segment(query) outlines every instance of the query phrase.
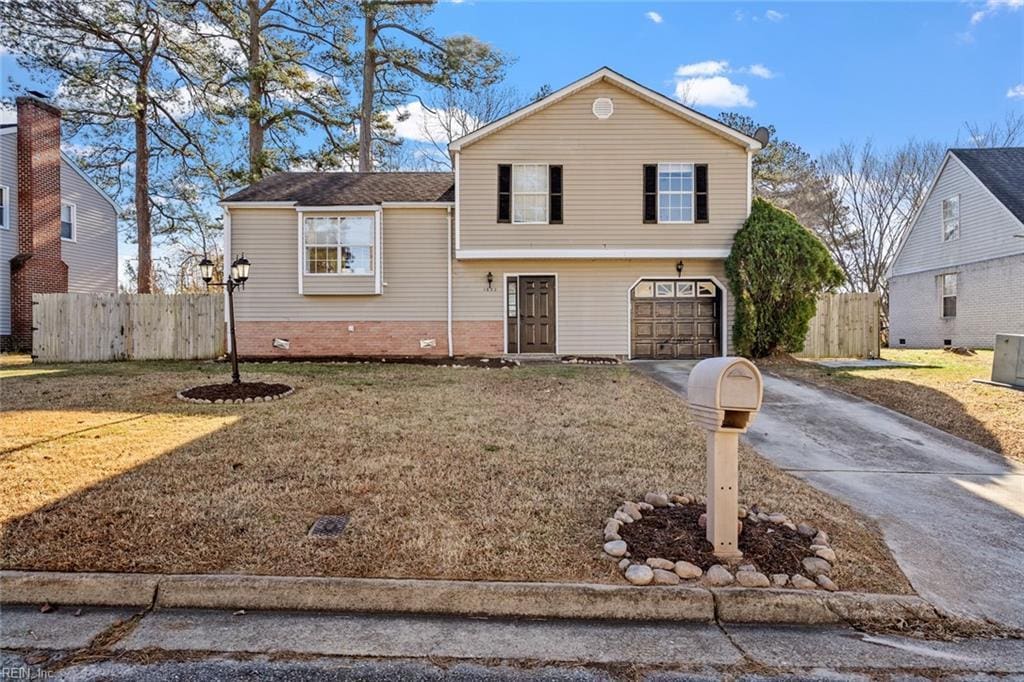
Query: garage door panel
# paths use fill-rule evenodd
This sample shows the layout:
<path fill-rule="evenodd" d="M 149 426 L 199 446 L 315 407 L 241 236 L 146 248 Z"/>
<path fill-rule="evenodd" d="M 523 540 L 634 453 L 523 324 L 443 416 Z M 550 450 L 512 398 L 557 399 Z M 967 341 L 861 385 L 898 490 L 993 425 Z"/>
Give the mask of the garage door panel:
<path fill-rule="evenodd" d="M 631 299 L 632 357 L 665 359 L 710 357 L 720 354 L 720 307 L 716 287 L 712 281 L 689 280 L 670 287 L 668 282 L 645 281 L 646 286 L 641 287 L 640 297 Z M 711 292 L 714 296 L 702 298 L 695 297 L 696 292 L 706 293 Z M 660 291 L 658 298 L 649 298 Z"/>

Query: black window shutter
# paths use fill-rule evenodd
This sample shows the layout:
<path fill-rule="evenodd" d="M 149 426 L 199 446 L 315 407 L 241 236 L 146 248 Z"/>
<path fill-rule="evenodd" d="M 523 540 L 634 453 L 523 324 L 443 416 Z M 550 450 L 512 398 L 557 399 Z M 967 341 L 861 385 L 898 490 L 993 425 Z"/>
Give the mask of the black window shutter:
<path fill-rule="evenodd" d="M 511 223 L 511 203 L 512 165 L 498 165 L 498 171 L 497 222 L 502 223 Z"/>
<path fill-rule="evenodd" d="M 657 185 L 658 173 L 656 164 L 645 164 L 643 167 L 643 223 L 657 223 Z"/>
<path fill-rule="evenodd" d="M 561 165 L 551 165 L 549 168 L 549 224 L 562 224 L 563 220 L 563 169 Z"/>
<path fill-rule="evenodd" d="M 695 223 L 707 223 L 709 219 L 708 190 L 708 164 L 696 164 L 695 169 Z"/>

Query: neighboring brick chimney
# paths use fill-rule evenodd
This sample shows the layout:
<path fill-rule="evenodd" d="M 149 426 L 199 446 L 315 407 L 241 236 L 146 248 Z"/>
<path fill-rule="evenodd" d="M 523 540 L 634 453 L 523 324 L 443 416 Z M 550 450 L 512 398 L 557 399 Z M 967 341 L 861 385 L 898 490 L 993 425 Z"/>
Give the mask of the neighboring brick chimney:
<path fill-rule="evenodd" d="M 32 338 L 32 293 L 66 293 L 68 285 L 68 266 L 62 261 L 60 231 L 61 191 L 60 125 L 61 113 L 58 108 L 32 97 L 17 97 L 17 207 L 18 253 L 11 261 L 11 320 L 12 342 L 16 348 L 30 349 Z"/>

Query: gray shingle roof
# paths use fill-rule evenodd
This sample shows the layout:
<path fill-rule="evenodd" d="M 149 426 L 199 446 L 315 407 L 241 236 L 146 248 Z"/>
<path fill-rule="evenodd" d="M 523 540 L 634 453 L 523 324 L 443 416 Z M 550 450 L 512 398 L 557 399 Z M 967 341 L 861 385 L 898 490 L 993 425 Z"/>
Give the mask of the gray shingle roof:
<path fill-rule="evenodd" d="M 989 190 L 992 194 L 1012 212 L 1020 221 L 1024 223 L 1024 147 L 1003 147 L 1005 148 L 955 149 L 950 150 Z"/>
<path fill-rule="evenodd" d="M 371 205 L 386 202 L 449 202 L 454 200 L 454 177 L 452 173 L 440 172 L 281 172 L 269 176 L 226 198 L 226 202 L 266 202 L 291 201 L 308 206 Z"/>

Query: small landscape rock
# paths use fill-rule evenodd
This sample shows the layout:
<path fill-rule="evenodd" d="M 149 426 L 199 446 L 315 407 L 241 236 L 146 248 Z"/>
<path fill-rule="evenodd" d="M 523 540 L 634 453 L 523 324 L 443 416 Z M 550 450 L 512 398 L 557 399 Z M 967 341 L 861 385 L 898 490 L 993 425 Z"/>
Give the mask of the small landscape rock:
<path fill-rule="evenodd" d="M 608 531 L 617 533 L 621 528 L 623 524 L 618 519 L 610 518 L 606 520 L 605 533 L 610 532 Z"/>
<path fill-rule="evenodd" d="M 625 578 L 631 583 L 635 585 L 649 585 L 654 579 L 654 570 L 648 566 L 639 564 L 632 564 L 625 570 Z"/>
<path fill-rule="evenodd" d="M 56 610 L 52 605 L 48 603 L 44 603 L 39 607 L 39 612 L 44 614 L 52 612 Z"/>
<path fill-rule="evenodd" d="M 679 504 L 690 504 L 692 501 L 692 497 L 685 495 L 672 495 L 670 498 L 671 502 Z"/>
<path fill-rule="evenodd" d="M 815 555 L 829 562 L 834 564 L 836 561 L 836 553 L 831 548 L 825 547 L 821 547 L 815 551 Z"/>
<path fill-rule="evenodd" d="M 767 520 L 772 523 L 781 524 L 785 523 L 788 519 L 785 514 L 777 513 L 773 513 L 768 516 Z"/>
<path fill-rule="evenodd" d="M 805 523 L 801 523 L 797 525 L 797 532 L 802 536 L 810 538 L 817 534 L 817 530 L 813 527 Z"/>
<path fill-rule="evenodd" d="M 677 561 L 674 566 L 674 571 L 681 579 L 697 579 L 701 577 L 704 571 L 699 567 L 687 561 Z"/>
<path fill-rule="evenodd" d="M 698 526 L 701 528 L 706 528 L 707 524 L 707 513 L 702 513 L 698 519 Z"/>
<path fill-rule="evenodd" d="M 642 517 L 641 511 L 638 505 L 634 502 L 627 502 L 622 505 L 621 510 L 633 520 L 640 520 Z"/>
<path fill-rule="evenodd" d="M 797 528 L 795 524 L 794 525 L 791 521 L 787 521 L 780 525 L 782 525 L 787 528 L 796 532 Z"/>
<path fill-rule="evenodd" d="M 816 578 L 818 585 L 819 585 L 826 590 L 831 592 L 838 591 L 838 587 L 828 576 L 824 575 L 818 575 Z"/>
<path fill-rule="evenodd" d="M 706 577 L 709 584 L 717 587 L 731 585 L 735 579 L 731 573 L 722 565 L 716 564 L 707 571 Z"/>
<path fill-rule="evenodd" d="M 678 585 L 681 581 L 680 577 L 671 571 L 662 569 L 653 569 L 653 582 L 657 585 Z"/>
<path fill-rule="evenodd" d="M 633 519 L 629 516 L 620 510 L 615 512 L 613 518 L 625 524 L 633 523 Z"/>
<path fill-rule="evenodd" d="M 616 532 L 610 532 L 606 530 L 603 535 L 604 542 L 610 542 L 617 541 L 621 540 L 621 536 Z"/>
<path fill-rule="evenodd" d="M 814 576 L 822 574 L 828 574 L 831 570 L 831 566 L 829 562 L 819 557 L 807 557 L 802 560 L 802 567 L 809 575 Z"/>
<path fill-rule="evenodd" d="M 773 587 L 784 587 L 789 581 L 789 576 L 786 574 L 773 574 L 771 577 L 771 582 Z"/>
<path fill-rule="evenodd" d="M 750 571 L 756 571 L 756 567 L 752 564 L 741 564 L 737 570 L 741 572 Z"/>
<path fill-rule="evenodd" d="M 654 507 L 667 507 L 669 502 L 668 496 L 661 493 L 650 492 L 645 495 L 644 501 Z"/>
<path fill-rule="evenodd" d="M 816 589 L 816 583 L 800 574 L 795 574 L 791 576 L 790 580 L 793 586 L 798 589 Z"/>
<path fill-rule="evenodd" d="M 769 515 L 763 512 L 759 512 L 756 514 L 756 518 L 760 521 L 764 522 L 768 522 L 769 520 Z"/>
<path fill-rule="evenodd" d="M 629 566 L 631 562 L 628 558 L 624 558 L 619 561 L 618 566 L 620 570 L 625 571 Z"/>
<path fill-rule="evenodd" d="M 770 582 L 768 577 L 761 573 L 756 571 L 741 571 L 736 574 L 736 580 L 741 586 L 753 588 L 758 587 L 770 587 Z"/>
<path fill-rule="evenodd" d="M 821 545 L 830 545 L 828 534 L 823 531 L 819 530 L 812 540 L 812 544 Z"/>
<path fill-rule="evenodd" d="M 645 561 L 647 565 L 654 569 L 673 570 L 675 563 L 661 558 L 649 558 Z"/>
<path fill-rule="evenodd" d="M 648 511 L 652 511 L 654 508 L 654 506 L 646 502 L 640 502 L 636 504 L 641 511 L 641 512 Z"/>
<path fill-rule="evenodd" d="M 626 553 L 628 549 L 626 542 L 620 540 L 615 541 L 610 541 L 604 544 L 603 548 L 605 553 L 613 557 L 623 557 Z"/>
<path fill-rule="evenodd" d="M 745 519 L 748 515 L 748 509 L 742 505 L 738 505 L 737 516 L 740 519 Z"/>

